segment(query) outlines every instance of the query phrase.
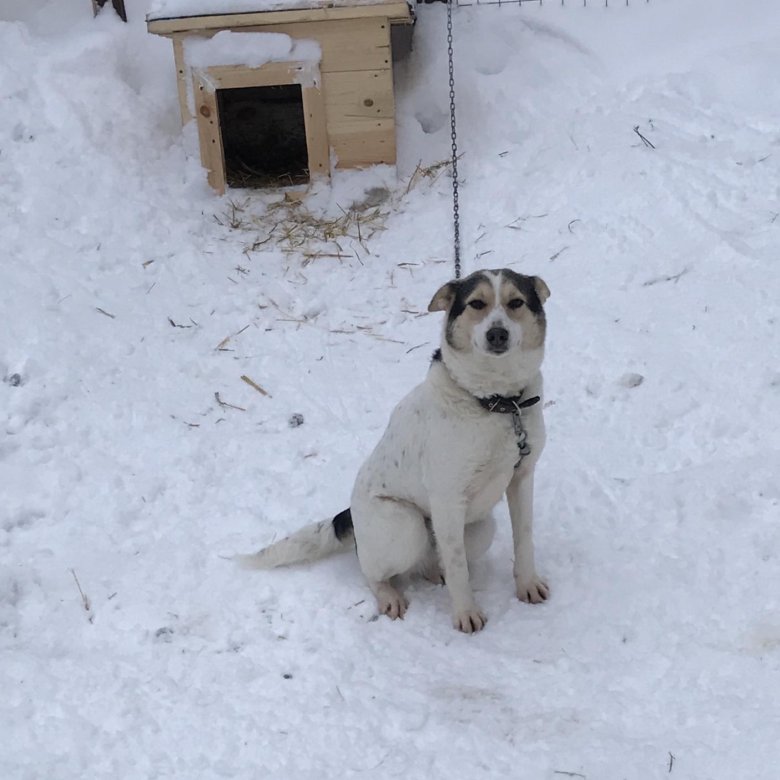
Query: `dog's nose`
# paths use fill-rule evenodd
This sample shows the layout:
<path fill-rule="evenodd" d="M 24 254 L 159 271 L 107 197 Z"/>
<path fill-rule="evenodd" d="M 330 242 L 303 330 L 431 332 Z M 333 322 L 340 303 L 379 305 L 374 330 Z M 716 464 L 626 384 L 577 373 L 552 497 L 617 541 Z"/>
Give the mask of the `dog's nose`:
<path fill-rule="evenodd" d="M 489 329 L 486 334 L 486 339 L 491 350 L 498 351 L 502 351 L 507 348 L 509 337 L 509 332 L 505 328 L 498 326 L 494 326 Z"/>

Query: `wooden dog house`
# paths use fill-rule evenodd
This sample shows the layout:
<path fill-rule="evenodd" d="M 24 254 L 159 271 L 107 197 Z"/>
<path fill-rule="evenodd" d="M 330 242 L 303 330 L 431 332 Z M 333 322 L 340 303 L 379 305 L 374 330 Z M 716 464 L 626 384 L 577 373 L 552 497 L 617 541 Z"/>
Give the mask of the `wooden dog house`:
<path fill-rule="evenodd" d="M 330 0 L 327 4 L 311 0 L 155 0 L 146 21 L 149 32 L 172 38 L 182 123 L 197 122 L 201 159 L 212 187 L 222 194 L 227 186 L 264 186 L 297 184 L 319 176 L 329 176 L 332 163 L 341 169 L 396 162 L 391 30 L 410 43 L 413 15 L 405 0 Z"/>

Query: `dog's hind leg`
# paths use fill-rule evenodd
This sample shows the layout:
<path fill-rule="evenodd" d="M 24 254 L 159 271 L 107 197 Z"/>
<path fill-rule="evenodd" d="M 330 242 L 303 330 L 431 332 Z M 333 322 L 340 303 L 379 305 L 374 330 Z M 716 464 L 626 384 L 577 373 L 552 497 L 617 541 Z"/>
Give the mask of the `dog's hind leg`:
<path fill-rule="evenodd" d="M 436 585 L 444 585 L 444 579 L 440 565 L 438 549 L 435 540 L 430 519 L 426 518 L 425 520 L 429 543 L 426 554 L 419 564 L 418 573 L 425 579 Z"/>
<path fill-rule="evenodd" d="M 392 619 L 403 618 L 408 607 L 408 602 L 402 592 L 395 587 L 389 580 L 383 581 L 373 581 L 369 580 L 369 585 L 376 598 L 378 611 L 380 614 L 384 614 Z"/>
<path fill-rule="evenodd" d="M 467 561 L 470 563 L 482 557 L 488 550 L 495 536 L 496 524 L 494 516 L 490 512 L 485 517 L 467 524 L 464 531 L 464 542 Z M 440 566 L 438 550 L 431 532 L 431 550 L 421 566 L 420 572 L 424 578 L 435 584 L 441 585 L 446 584 Z"/>
<path fill-rule="evenodd" d="M 464 541 L 467 560 L 471 562 L 483 556 L 489 548 L 495 535 L 496 525 L 495 519 L 490 512 L 485 517 L 473 522 L 467 524 L 464 533 Z"/>
<path fill-rule="evenodd" d="M 403 617 L 407 607 L 407 602 L 402 593 L 392 584 L 391 579 L 418 568 L 429 552 L 430 540 L 422 513 L 411 505 L 387 498 L 357 499 L 353 496 L 352 513 L 358 558 L 362 570 L 371 589 L 376 597 L 380 614 L 386 614 L 393 619 Z"/>

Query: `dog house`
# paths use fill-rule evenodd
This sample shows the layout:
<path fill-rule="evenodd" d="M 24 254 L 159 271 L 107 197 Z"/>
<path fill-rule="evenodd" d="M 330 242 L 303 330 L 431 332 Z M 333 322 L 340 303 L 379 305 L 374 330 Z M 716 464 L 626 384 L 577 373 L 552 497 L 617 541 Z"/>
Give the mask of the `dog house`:
<path fill-rule="evenodd" d="M 147 21 L 148 31 L 172 39 L 182 123 L 196 122 L 202 163 L 212 187 L 222 194 L 227 186 L 283 186 L 303 183 L 319 176 L 330 176 L 331 165 L 345 169 L 377 164 L 395 164 L 396 155 L 392 60 L 410 49 L 413 14 L 405 0 L 244 0 L 154 0 Z"/>

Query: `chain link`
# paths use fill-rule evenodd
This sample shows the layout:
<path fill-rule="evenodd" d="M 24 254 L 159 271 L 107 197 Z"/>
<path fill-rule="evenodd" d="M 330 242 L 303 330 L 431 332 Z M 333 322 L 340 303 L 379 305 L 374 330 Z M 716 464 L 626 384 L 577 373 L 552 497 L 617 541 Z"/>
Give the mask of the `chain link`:
<path fill-rule="evenodd" d="M 455 278 L 459 279 L 461 275 L 460 244 L 458 185 L 458 164 L 455 95 L 452 18 L 452 8 L 454 0 L 447 0 L 447 32 L 449 76 L 450 121 L 451 127 L 451 155 L 453 202 L 454 248 L 454 256 Z"/>

